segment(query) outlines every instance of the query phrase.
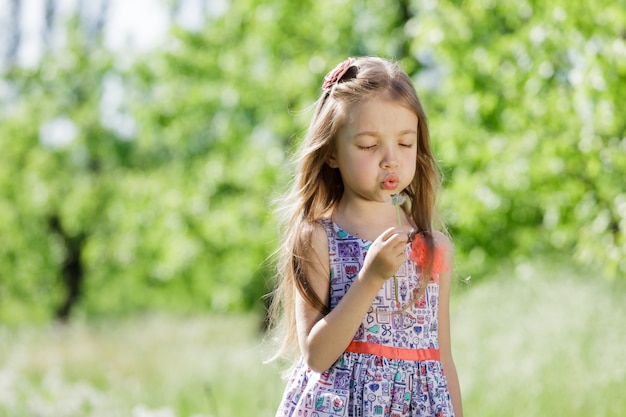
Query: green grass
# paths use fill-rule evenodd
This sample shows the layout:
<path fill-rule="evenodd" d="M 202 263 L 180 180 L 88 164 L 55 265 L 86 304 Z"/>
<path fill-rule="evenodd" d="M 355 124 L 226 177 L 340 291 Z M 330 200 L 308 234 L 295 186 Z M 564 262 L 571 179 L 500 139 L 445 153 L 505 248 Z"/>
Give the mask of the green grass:
<path fill-rule="evenodd" d="M 0 416 L 57 417 L 100 416 L 165 417 L 272 416 L 284 386 L 276 366 L 263 365 L 264 355 L 260 341 L 256 317 L 202 317 L 186 318 L 157 315 L 128 319 L 122 322 L 76 323 L 66 327 L 28 328 L 0 331 Z"/>
<path fill-rule="evenodd" d="M 95 416 L 166 417 L 204 417 L 273 416 L 284 387 L 277 365 L 262 365 L 267 350 L 262 347 L 257 318 L 252 316 L 175 317 L 163 314 L 106 322 L 74 323 L 68 326 L 24 327 L 10 330 L 0 328 L 0 416 L 57 417 Z M 586 275 L 575 276 L 562 270 L 523 265 L 512 271 L 500 271 L 486 283 L 457 286 L 452 303 L 453 347 L 463 392 L 465 415 L 470 416 L 621 416 L 626 408 L 626 363 L 624 356 L 626 341 L 626 289 L 623 283 L 608 283 Z"/>
<path fill-rule="evenodd" d="M 469 290 L 453 301 L 453 349 L 462 387 L 465 408 L 468 415 L 485 417 L 492 416 L 604 416 L 624 416 L 626 410 L 626 307 L 624 301 L 626 290 L 623 282 L 608 283 L 588 274 L 575 274 L 567 270 L 520 264 L 515 271 L 503 271 L 487 282 Z"/>

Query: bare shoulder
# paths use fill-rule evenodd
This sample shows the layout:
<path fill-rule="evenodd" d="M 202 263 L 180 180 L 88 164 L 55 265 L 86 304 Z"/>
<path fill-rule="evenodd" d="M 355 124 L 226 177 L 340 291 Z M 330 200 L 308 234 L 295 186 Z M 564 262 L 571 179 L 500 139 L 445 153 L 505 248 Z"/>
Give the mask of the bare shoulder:
<path fill-rule="evenodd" d="M 306 256 L 312 267 L 319 274 L 325 277 L 330 264 L 329 255 L 329 245 L 327 232 L 323 225 L 318 222 L 309 223 L 308 230 L 300 237 L 305 240 L 302 242 L 305 249 Z"/>
<path fill-rule="evenodd" d="M 326 230 L 323 225 L 317 222 L 311 224 L 311 246 L 319 253 L 328 253 L 328 235 Z"/>
<path fill-rule="evenodd" d="M 454 248 L 453 244 L 449 236 L 440 231 L 436 230 L 433 232 L 433 236 L 436 243 L 445 247 L 446 253 L 447 254 L 453 254 Z"/>
<path fill-rule="evenodd" d="M 444 248 L 442 272 L 439 275 L 440 288 L 448 290 L 451 284 L 453 269 L 454 248 L 451 239 L 445 234 L 439 231 L 434 231 L 433 234 L 435 242 L 437 248 Z M 439 249 L 435 249 L 437 253 Z"/>

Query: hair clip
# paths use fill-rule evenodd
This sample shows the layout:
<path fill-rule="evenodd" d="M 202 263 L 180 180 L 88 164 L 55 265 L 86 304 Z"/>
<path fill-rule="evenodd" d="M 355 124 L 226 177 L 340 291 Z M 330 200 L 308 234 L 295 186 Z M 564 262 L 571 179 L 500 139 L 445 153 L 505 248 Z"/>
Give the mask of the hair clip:
<path fill-rule="evenodd" d="M 322 87 L 325 91 L 333 87 L 332 86 L 341 80 L 342 78 L 354 64 L 355 60 L 354 58 L 349 58 L 339 64 L 325 76 L 324 81 Z"/>

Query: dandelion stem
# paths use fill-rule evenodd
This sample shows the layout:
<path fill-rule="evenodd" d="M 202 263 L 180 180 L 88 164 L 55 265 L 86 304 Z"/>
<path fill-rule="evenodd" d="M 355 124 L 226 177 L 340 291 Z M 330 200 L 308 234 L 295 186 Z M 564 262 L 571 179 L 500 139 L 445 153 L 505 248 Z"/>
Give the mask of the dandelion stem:
<path fill-rule="evenodd" d="M 401 226 L 402 224 L 400 214 L 400 210 L 398 205 L 394 206 L 396 207 L 396 213 L 398 222 L 398 226 Z"/>
<path fill-rule="evenodd" d="M 402 223 L 400 213 L 401 196 L 397 194 L 392 196 L 392 202 L 395 207 L 398 224 L 398 226 L 402 226 Z M 396 301 L 396 305 L 399 307 L 400 306 L 399 293 L 398 282 L 395 272 L 393 276 L 394 284 L 394 293 Z"/>

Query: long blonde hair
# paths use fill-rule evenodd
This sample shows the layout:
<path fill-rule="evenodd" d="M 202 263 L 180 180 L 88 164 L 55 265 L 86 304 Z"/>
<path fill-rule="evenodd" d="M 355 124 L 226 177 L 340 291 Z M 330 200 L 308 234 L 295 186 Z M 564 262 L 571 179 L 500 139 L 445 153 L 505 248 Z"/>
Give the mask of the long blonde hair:
<path fill-rule="evenodd" d="M 416 172 L 412 182 L 404 191 L 408 201 L 403 207 L 419 232 L 424 233 L 429 251 L 429 263 L 424 271 L 429 275 L 432 271 L 433 245 L 432 232 L 435 220 L 439 221 L 436 214 L 436 194 L 440 184 L 439 170 L 431 150 L 426 116 L 410 78 L 396 63 L 378 57 L 365 57 L 346 61 L 348 67 L 330 87 L 326 85 L 317 103 L 306 135 L 295 159 L 296 166 L 295 177 L 277 212 L 283 244 L 277 252 L 277 282 L 269 312 L 270 327 L 281 332 L 282 343 L 276 357 L 284 356 L 291 351 L 298 351 L 295 312 L 296 290 L 314 308 L 326 315 L 330 308 L 312 291 L 304 272 L 313 260 L 306 256 L 315 222 L 333 211 L 343 194 L 343 183 L 338 169 L 332 168 L 325 163 L 333 151 L 338 133 L 345 123 L 347 110 L 353 105 L 383 94 L 414 112 L 418 119 L 418 129 Z"/>

